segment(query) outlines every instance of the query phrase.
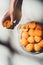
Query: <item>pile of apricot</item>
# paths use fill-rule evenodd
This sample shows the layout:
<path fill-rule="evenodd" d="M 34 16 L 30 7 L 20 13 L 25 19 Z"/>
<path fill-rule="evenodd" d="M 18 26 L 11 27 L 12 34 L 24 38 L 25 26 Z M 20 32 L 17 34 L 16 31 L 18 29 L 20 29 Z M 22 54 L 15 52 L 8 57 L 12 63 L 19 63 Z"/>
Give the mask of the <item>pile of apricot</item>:
<path fill-rule="evenodd" d="M 31 23 L 26 24 L 22 24 L 20 28 L 21 32 L 20 39 L 20 45 L 26 48 L 24 49 L 29 52 L 33 52 L 32 51 L 36 52 L 40 52 L 43 48 L 43 27 L 39 24 L 33 21 L 29 22 Z"/>
<path fill-rule="evenodd" d="M 10 20 L 5 20 L 7 21 L 2 22 L 3 27 L 10 28 L 11 28 L 13 24 Z"/>

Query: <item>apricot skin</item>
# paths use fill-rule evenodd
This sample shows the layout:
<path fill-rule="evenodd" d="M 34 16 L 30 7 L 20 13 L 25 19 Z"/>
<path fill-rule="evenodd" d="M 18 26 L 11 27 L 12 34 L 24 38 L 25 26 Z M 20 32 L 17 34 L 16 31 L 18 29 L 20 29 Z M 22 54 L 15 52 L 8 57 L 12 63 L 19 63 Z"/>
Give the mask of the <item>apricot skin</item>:
<path fill-rule="evenodd" d="M 34 33 L 35 36 L 42 36 L 42 31 L 40 30 L 35 30 Z"/>
<path fill-rule="evenodd" d="M 36 27 L 36 23 L 33 21 L 29 23 L 29 28 L 34 29 Z"/>
<path fill-rule="evenodd" d="M 29 29 L 29 33 L 28 31 L 29 35 L 34 36 L 34 30 L 33 29 Z"/>
<path fill-rule="evenodd" d="M 36 26 L 36 30 L 41 30 L 42 28 L 38 23 Z"/>
<path fill-rule="evenodd" d="M 26 38 L 27 39 L 29 35 L 28 36 L 28 32 L 23 32 L 22 34 L 22 38 Z"/>
<path fill-rule="evenodd" d="M 26 47 L 26 51 L 30 51 L 29 52 L 33 51 L 34 47 L 34 44 L 28 44 Z"/>
<path fill-rule="evenodd" d="M 35 37 L 32 36 L 28 37 L 27 41 L 28 39 L 28 42 L 33 43 L 34 43 L 34 38 Z"/>
<path fill-rule="evenodd" d="M 42 48 L 43 46 L 43 40 L 41 40 L 39 44 Z"/>
<path fill-rule="evenodd" d="M 13 24 L 13 22 L 12 24 L 10 20 L 5 20 L 7 21 L 2 22 L 3 27 L 10 28 Z"/>
<path fill-rule="evenodd" d="M 39 52 L 41 49 L 40 45 L 38 44 L 34 44 L 34 50 L 37 52 Z"/>
<path fill-rule="evenodd" d="M 34 37 L 35 41 L 36 42 L 40 42 L 41 38 L 41 37 L 36 36 Z"/>
<path fill-rule="evenodd" d="M 28 24 L 23 24 L 22 26 L 21 24 L 21 29 L 24 33 L 25 30 L 27 32 L 29 28 Z"/>
<path fill-rule="evenodd" d="M 21 40 L 21 44 L 20 42 L 21 46 L 25 46 L 29 43 L 28 42 L 25 38 L 22 38 Z"/>

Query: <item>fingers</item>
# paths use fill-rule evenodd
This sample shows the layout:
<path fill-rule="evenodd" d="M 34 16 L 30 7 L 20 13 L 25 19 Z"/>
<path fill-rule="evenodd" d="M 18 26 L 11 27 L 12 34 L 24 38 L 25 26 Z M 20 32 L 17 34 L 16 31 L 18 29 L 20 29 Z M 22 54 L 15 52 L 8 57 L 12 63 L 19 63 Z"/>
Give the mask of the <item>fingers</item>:
<path fill-rule="evenodd" d="M 10 19 L 13 24 L 13 22 L 15 17 L 13 16 L 16 16 L 12 13 L 8 12 L 4 15 L 4 17 L 2 21 L 3 22 L 8 19 Z"/>
<path fill-rule="evenodd" d="M 14 23 L 14 21 L 16 16 L 15 15 L 15 11 L 11 11 L 13 12 L 10 12 L 10 18 L 12 23 Z"/>
<path fill-rule="evenodd" d="M 14 20 L 13 14 L 10 15 L 11 19 L 12 24 L 13 22 L 13 18 Z"/>
<path fill-rule="evenodd" d="M 3 20 L 1 21 L 3 22 L 8 18 L 10 14 L 9 13 L 8 11 L 4 16 Z"/>

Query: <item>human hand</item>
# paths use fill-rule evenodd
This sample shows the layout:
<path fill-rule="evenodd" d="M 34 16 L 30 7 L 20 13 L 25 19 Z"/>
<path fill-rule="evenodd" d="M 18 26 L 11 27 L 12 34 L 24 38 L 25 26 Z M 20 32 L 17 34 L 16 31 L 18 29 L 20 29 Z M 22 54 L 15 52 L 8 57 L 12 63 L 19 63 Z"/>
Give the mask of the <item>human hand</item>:
<path fill-rule="evenodd" d="M 18 0 L 11 0 L 10 8 L 8 12 L 5 14 L 3 20 L 2 18 L 2 22 L 7 21 L 5 20 L 10 19 L 13 24 L 16 17 L 16 10 L 15 12 L 16 8 L 16 5 Z"/>

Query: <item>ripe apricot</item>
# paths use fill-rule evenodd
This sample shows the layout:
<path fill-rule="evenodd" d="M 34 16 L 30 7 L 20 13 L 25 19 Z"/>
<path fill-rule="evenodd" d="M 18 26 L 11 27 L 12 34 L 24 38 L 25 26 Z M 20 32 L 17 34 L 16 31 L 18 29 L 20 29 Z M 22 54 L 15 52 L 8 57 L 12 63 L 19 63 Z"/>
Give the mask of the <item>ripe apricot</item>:
<path fill-rule="evenodd" d="M 35 37 L 32 36 L 28 37 L 27 41 L 28 39 L 28 42 L 33 43 L 34 43 L 34 38 Z"/>
<path fill-rule="evenodd" d="M 42 36 L 42 30 L 35 30 L 34 33 L 35 36 Z"/>
<path fill-rule="evenodd" d="M 39 42 L 41 39 L 41 37 L 35 36 L 34 38 L 35 42 Z"/>
<path fill-rule="evenodd" d="M 2 22 L 3 27 L 6 27 L 7 22 L 6 24 L 6 22 Z"/>
<path fill-rule="evenodd" d="M 3 27 L 10 28 L 12 25 L 11 21 L 9 20 L 7 20 L 3 22 Z"/>
<path fill-rule="evenodd" d="M 22 34 L 22 38 L 26 38 L 27 39 L 29 35 L 28 36 L 28 32 L 23 32 Z"/>
<path fill-rule="evenodd" d="M 41 49 L 40 45 L 38 44 L 34 44 L 34 50 L 37 52 L 39 52 Z"/>
<path fill-rule="evenodd" d="M 26 51 L 30 51 L 29 52 L 33 51 L 34 47 L 34 44 L 28 44 L 26 47 Z"/>
<path fill-rule="evenodd" d="M 32 29 L 29 30 L 29 35 L 34 36 L 34 30 Z"/>
<path fill-rule="evenodd" d="M 28 41 L 24 38 L 22 38 L 21 41 L 21 46 L 26 46 L 28 43 Z"/>
<path fill-rule="evenodd" d="M 42 28 L 38 23 L 36 26 L 36 30 L 41 30 Z"/>
<path fill-rule="evenodd" d="M 36 23 L 33 21 L 29 23 L 29 28 L 34 29 L 36 27 Z"/>
<path fill-rule="evenodd" d="M 23 24 L 22 26 L 21 24 L 21 29 L 24 33 L 24 31 L 28 31 L 29 26 L 27 25 L 29 24 Z"/>
<path fill-rule="evenodd" d="M 43 46 L 43 40 L 41 40 L 39 44 L 42 48 Z"/>

